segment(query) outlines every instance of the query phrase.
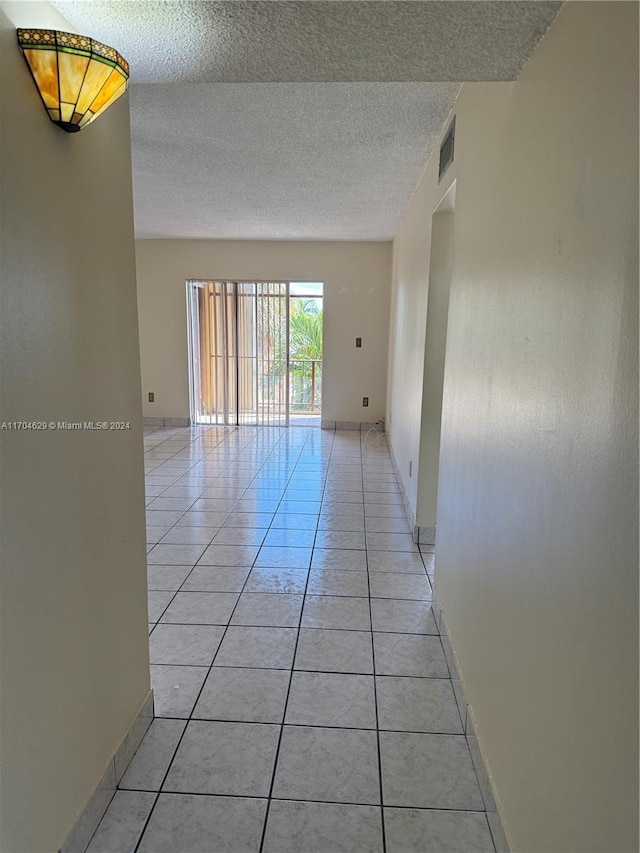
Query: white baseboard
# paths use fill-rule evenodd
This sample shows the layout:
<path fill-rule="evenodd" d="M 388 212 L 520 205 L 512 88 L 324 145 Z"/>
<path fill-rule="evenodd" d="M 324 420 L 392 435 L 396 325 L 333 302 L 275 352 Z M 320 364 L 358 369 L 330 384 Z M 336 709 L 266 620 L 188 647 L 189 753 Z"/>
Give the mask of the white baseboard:
<path fill-rule="evenodd" d="M 416 520 L 409 501 L 408 495 L 405 490 L 399 467 L 395 456 L 391 442 L 388 442 L 389 449 L 392 463 L 396 477 L 397 482 L 400 489 L 401 494 L 406 517 L 409 526 L 409 530 L 413 532 L 413 537 L 416 542 L 415 534 L 416 526 L 415 522 Z"/>
<path fill-rule="evenodd" d="M 78 817 L 71 831 L 60 848 L 58 853 L 84 853 L 90 842 L 116 791 L 117 786 L 153 719 L 153 691 L 151 690 L 133 720 L 121 743 L 109 760 L 99 783 Z"/>
<path fill-rule="evenodd" d="M 155 426 L 160 427 L 164 426 L 183 427 L 187 427 L 191 425 L 191 421 L 189 417 L 143 417 L 143 426 Z"/>
<path fill-rule="evenodd" d="M 385 429 L 384 422 L 370 422 L 348 421 L 338 421 L 325 419 L 321 419 L 321 429 L 326 430 L 337 430 L 358 431 L 366 433 L 370 429 L 374 429 L 379 432 L 384 433 Z"/>
<path fill-rule="evenodd" d="M 436 530 L 435 526 L 431 527 L 426 527 L 416 526 L 413 533 L 414 540 L 417 544 L 432 545 L 436 545 Z"/>
<path fill-rule="evenodd" d="M 452 684 L 476 774 L 495 847 L 497 853 L 511 853 L 498 805 L 493 779 L 478 734 L 472 707 L 467 701 L 463 681 L 447 628 L 445 615 L 434 596 L 432 608 L 440 634 L 442 644 L 452 680 Z"/>
<path fill-rule="evenodd" d="M 375 429 L 379 432 L 384 433 L 385 429 L 384 422 L 337 421 L 325 419 L 321 419 L 320 425 L 322 430 L 344 430 L 366 432 L 370 429 Z M 145 416 L 143 419 L 143 426 L 153 426 L 160 427 L 164 426 L 185 427 L 190 426 L 191 422 L 190 418 L 178 417 L 157 417 Z"/>

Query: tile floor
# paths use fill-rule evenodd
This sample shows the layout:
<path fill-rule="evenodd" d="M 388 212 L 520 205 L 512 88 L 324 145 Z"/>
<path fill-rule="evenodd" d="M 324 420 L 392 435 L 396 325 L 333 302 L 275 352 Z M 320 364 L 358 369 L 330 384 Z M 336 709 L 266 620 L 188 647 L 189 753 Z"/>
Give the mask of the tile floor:
<path fill-rule="evenodd" d="M 430 603 L 433 557 L 413 545 L 385 440 L 365 446 L 365 434 L 304 428 L 278 429 L 201 427 L 152 429 L 146 435 L 150 649 L 156 716 L 88 849 L 89 853 L 365 853 L 493 853 L 494 848 Z"/>

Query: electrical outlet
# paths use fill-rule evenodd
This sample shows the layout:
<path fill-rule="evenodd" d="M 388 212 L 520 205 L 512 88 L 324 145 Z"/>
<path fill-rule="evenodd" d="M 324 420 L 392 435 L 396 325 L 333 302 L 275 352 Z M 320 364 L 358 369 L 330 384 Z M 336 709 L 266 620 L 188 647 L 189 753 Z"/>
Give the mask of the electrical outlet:
<path fill-rule="evenodd" d="M 369 403 L 369 398 L 367 397 L 363 397 L 362 402 L 363 407 L 368 407 Z"/>
<path fill-rule="evenodd" d="M 355 344 L 356 348 L 361 348 L 362 346 L 362 338 L 360 337 L 356 337 L 355 341 L 357 342 Z"/>
<path fill-rule="evenodd" d="M 148 395 L 148 401 L 150 402 L 154 402 L 155 400 L 155 396 L 154 392 L 149 392 Z"/>

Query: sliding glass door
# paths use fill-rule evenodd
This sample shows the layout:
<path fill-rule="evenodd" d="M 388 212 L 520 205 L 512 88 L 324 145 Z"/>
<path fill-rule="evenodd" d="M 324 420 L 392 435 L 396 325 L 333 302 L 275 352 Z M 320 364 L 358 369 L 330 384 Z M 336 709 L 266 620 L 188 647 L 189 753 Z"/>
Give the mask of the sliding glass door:
<path fill-rule="evenodd" d="M 288 425 L 289 373 L 289 286 L 287 282 L 237 282 L 192 280 L 187 283 L 188 328 L 190 355 L 190 389 L 192 422 L 232 425 L 248 424 L 276 426 Z"/>

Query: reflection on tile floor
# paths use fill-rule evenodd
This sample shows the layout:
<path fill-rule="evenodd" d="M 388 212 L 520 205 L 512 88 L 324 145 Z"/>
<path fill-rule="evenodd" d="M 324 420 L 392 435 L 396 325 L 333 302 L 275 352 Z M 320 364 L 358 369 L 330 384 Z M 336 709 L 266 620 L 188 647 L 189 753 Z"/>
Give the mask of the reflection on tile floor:
<path fill-rule="evenodd" d="M 120 782 L 120 787 L 90 844 L 89 853 L 261 853 L 493 853 L 494 848 L 431 606 L 432 553 L 422 553 L 412 542 L 386 444 L 365 447 L 358 432 L 304 429 L 198 427 L 148 429 L 145 438 L 146 452 L 150 647 L 156 718 Z"/>

